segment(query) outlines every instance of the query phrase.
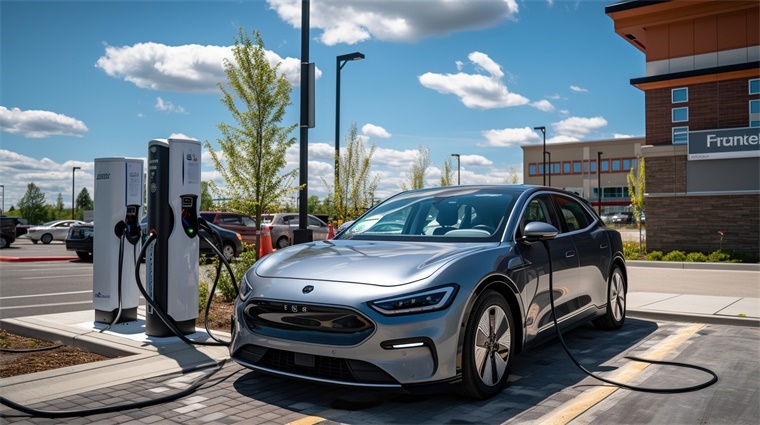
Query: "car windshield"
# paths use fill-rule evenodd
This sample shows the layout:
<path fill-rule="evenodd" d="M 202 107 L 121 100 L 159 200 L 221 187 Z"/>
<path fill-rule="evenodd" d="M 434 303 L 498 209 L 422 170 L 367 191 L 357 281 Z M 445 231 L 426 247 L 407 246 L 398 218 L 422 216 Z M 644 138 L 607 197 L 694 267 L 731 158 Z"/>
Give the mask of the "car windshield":
<path fill-rule="evenodd" d="M 375 239 L 455 242 L 498 241 L 506 224 L 506 219 L 513 208 L 520 191 L 505 186 L 501 187 L 442 188 L 407 192 L 397 195 L 377 206 L 355 222 L 336 239 L 376 240 Z"/>

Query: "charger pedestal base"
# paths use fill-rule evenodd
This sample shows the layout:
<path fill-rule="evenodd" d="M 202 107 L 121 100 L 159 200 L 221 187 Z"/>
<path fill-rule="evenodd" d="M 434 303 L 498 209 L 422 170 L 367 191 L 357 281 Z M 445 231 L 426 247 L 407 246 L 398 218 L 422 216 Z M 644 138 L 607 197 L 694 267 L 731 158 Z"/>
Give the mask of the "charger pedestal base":
<path fill-rule="evenodd" d="M 111 311 L 104 311 L 96 309 L 94 321 L 98 323 L 111 324 L 116 317 L 118 313 L 118 309 Z M 136 321 L 138 317 L 137 314 L 137 307 L 133 307 L 135 308 L 122 309 L 122 312 L 117 323 Z"/>

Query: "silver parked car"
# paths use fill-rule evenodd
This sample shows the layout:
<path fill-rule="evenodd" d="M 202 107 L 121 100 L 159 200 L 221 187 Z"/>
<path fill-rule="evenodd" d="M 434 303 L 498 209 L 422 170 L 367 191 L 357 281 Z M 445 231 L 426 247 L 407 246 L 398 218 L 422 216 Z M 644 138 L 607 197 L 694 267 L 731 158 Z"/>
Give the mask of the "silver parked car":
<path fill-rule="evenodd" d="M 28 229 L 28 238 L 35 244 L 40 241 L 45 244 L 49 244 L 51 241 L 56 240 L 64 241 L 68 235 L 70 227 L 75 225 L 86 224 L 82 221 L 76 220 L 58 220 L 56 221 L 51 221 L 38 226 L 33 226 Z"/>
<path fill-rule="evenodd" d="M 293 240 L 293 230 L 299 228 L 299 213 L 276 213 L 274 214 L 262 214 L 262 221 L 261 230 L 269 230 L 271 237 L 274 249 L 280 249 L 291 245 Z M 313 230 L 313 240 L 326 240 L 328 235 L 328 225 L 314 215 L 309 214 L 307 217 L 308 221 L 308 228 Z"/>
<path fill-rule="evenodd" d="M 544 187 L 506 185 L 502 186 L 457 186 L 407 191 L 392 197 L 367 212 L 333 240 L 302 244 L 279 250 L 256 263 L 245 275 L 236 304 L 230 356 L 240 364 L 259 371 L 320 382 L 372 388 L 396 388 L 418 393 L 455 387 L 475 399 L 496 395 L 506 383 L 514 355 L 554 336 L 549 287 L 549 255 L 551 251 L 556 314 L 563 331 L 590 321 L 602 329 L 619 329 L 626 316 L 626 267 L 620 234 L 604 225 L 586 201 L 565 191 Z"/>

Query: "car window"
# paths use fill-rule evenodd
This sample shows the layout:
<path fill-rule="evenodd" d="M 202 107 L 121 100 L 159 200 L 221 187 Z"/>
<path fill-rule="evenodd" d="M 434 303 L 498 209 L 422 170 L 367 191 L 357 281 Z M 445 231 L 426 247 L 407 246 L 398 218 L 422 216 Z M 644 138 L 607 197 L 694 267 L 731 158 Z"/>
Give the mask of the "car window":
<path fill-rule="evenodd" d="M 551 225 L 560 230 L 561 226 L 557 217 L 549 195 L 543 194 L 536 196 L 528 202 L 523 213 L 518 227 L 516 236 L 518 238 L 522 237 L 522 232 L 527 224 L 531 222 L 543 222 Z"/>
<path fill-rule="evenodd" d="M 222 218 L 221 223 L 229 225 L 242 225 L 240 218 L 236 216 L 226 216 Z"/>
<path fill-rule="evenodd" d="M 243 225 L 245 226 L 252 227 L 256 227 L 255 221 L 249 217 L 248 216 L 244 216 L 242 217 L 241 217 Z"/>
<path fill-rule="evenodd" d="M 308 217 L 308 220 L 309 226 L 323 227 L 323 225 L 321 221 L 317 219 L 312 217 Z"/>
<path fill-rule="evenodd" d="M 568 232 L 570 232 L 588 227 L 593 220 L 592 218 L 581 204 L 565 196 L 554 195 L 554 199 L 562 215 Z"/>

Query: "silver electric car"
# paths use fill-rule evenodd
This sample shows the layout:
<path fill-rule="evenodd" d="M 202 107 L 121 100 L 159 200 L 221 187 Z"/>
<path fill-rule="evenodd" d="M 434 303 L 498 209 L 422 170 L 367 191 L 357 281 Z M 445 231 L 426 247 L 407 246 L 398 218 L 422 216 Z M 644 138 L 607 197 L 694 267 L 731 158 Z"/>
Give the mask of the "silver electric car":
<path fill-rule="evenodd" d="M 333 240 L 295 245 L 264 257 L 246 273 L 236 305 L 230 354 L 235 361 L 254 370 L 320 382 L 372 388 L 397 388 L 412 392 L 428 392 L 455 387 L 472 398 L 487 398 L 499 392 L 507 380 L 514 355 L 555 335 L 550 293 L 550 269 L 556 314 L 562 331 L 592 320 L 601 329 L 619 329 L 626 316 L 627 275 L 620 234 L 606 226 L 586 201 L 570 193 L 552 188 L 517 185 L 495 186 L 460 186 L 424 189 L 397 194 L 367 212 Z"/>

